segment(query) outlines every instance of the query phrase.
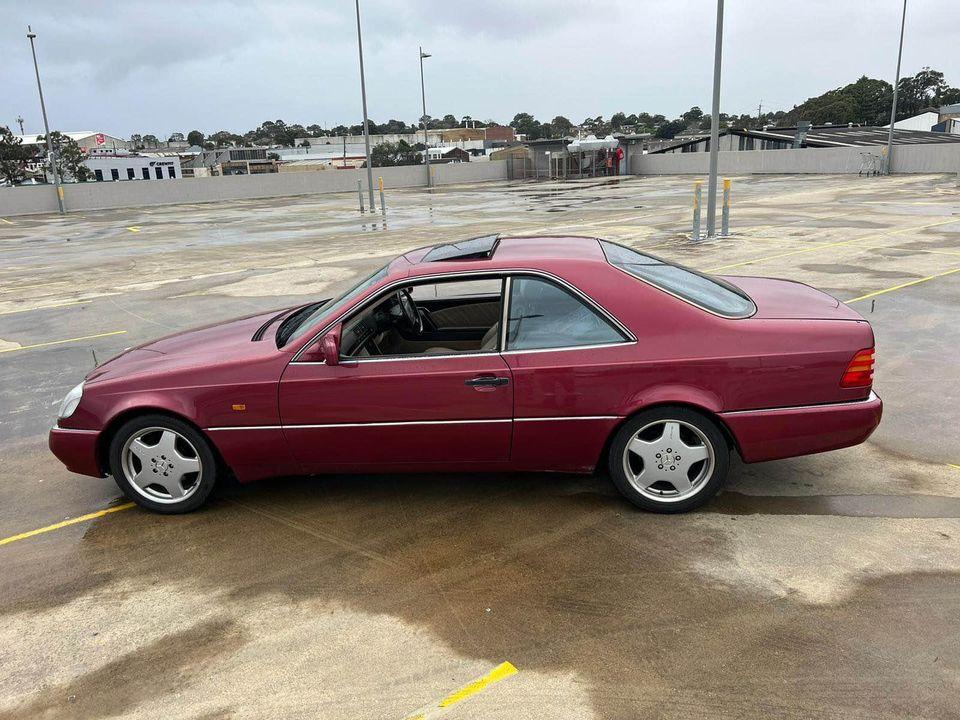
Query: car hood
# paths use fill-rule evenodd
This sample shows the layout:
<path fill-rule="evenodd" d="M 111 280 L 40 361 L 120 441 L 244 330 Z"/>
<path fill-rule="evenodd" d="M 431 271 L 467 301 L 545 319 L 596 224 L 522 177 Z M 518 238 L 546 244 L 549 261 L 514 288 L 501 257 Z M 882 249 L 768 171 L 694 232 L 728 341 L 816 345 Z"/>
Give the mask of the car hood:
<path fill-rule="evenodd" d="M 723 276 L 724 280 L 740 288 L 748 294 L 757 306 L 757 312 L 752 317 L 760 319 L 822 319 L 863 320 L 862 316 L 832 296 L 805 284 L 796 281 L 759 277 Z"/>
<path fill-rule="evenodd" d="M 170 335 L 126 350 L 119 355 L 101 364 L 87 375 L 86 380 L 92 382 L 122 375 L 130 375 L 160 367 L 190 366 L 227 361 L 236 361 L 277 352 L 272 333 L 267 333 L 261 341 L 254 341 L 253 336 L 263 324 L 288 310 L 276 310 L 226 321 Z"/>

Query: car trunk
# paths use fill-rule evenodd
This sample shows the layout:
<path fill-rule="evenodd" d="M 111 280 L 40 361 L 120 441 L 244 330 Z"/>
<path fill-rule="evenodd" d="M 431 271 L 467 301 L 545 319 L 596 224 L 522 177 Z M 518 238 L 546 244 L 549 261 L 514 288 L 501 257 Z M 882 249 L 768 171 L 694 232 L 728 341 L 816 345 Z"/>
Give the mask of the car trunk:
<path fill-rule="evenodd" d="M 753 300 L 757 307 L 757 312 L 753 317 L 760 319 L 813 319 L 836 320 L 863 320 L 862 316 L 830 295 L 802 283 L 787 280 L 757 277 L 742 277 L 729 276 L 722 278 L 746 292 Z"/>
<path fill-rule="evenodd" d="M 724 279 L 745 291 L 755 303 L 757 311 L 747 322 L 755 319 L 765 322 L 787 324 L 782 347 L 764 360 L 764 364 L 776 377 L 778 393 L 792 387 L 795 396 L 779 398 L 779 405 L 802 405 L 861 400 L 868 396 L 871 387 L 841 387 L 841 379 L 858 351 L 874 347 L 873 329 L 859 313 L 827 294 L 802 283 L 778 279 L 754 277 L 725 277 Z M 801 321 L 792 333 L 788 327 L 795 321 Z M 763 401 L 758 397 L 755 406 L 760 407 Z"/>

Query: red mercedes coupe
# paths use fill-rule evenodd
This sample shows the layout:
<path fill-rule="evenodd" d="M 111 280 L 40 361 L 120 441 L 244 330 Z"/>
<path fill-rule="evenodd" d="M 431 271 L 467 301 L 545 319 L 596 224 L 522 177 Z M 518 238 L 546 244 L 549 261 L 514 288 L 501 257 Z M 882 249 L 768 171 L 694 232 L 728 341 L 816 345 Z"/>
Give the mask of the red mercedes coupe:
<path fill-rule="evenodd" d="M 638 507 L 659 512 L 681 512 L 701 505 L 723 485 L 733 449 L 748 463 L 832 450 L 863 442 L 879 424 L 883 404 L 873 392 L 874 338 L 870 323 L 833 297 L 798 282 L 764 278 L 709 276 L 612 242 L 586 237 L 488 237 L 414 250 L 399 257 L 337 298 L 186 331 L 129 350 L 93 370 L 64 400 L 48 440 L 52 451 L 73 472 L 99 477 L 111 474 L 125 494 L 140 506 L 162 513 L 186 512 L 201 507 L 219 478 L 230 472 L 241 482 L 286 475 L 354 472 L 527 471 L 590 473 L 605 465 L 618 489 Z"/>

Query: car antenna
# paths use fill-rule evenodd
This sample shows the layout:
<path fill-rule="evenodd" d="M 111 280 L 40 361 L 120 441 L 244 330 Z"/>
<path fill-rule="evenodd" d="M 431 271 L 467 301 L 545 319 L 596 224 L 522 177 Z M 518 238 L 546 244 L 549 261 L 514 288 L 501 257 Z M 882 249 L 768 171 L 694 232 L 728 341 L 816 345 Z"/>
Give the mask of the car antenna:
<path fill-rule="evenodd" d="M 95 368 L 99 366 L 99 363 L 94 348 L 91 348 L 91 352 L 93 357 L 94 367 Z"/>

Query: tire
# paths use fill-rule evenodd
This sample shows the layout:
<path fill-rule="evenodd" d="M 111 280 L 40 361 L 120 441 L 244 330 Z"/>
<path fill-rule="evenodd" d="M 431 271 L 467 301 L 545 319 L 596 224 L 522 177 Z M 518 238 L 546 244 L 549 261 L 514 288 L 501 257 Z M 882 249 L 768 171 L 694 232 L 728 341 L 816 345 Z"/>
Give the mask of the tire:
<path fill-rule="evenodd" d="M 129 499 L 144 509 L 163 514 L 189 513 L 204 504 L 214 487 L 220 473 L 216 457 L 209 443 L 201 433 L 184 421 L 164 415 L 150 414 L 133 418 L 122 425 L 111 439 L 108 454 L 110 471 L 118 486 Z"/>
<path fill-rule="evenodd" d="M 729 468 L 730 448 L 723 434 L 713 421 L 701 413 L 682 407 L 659 407 L 636 414 L 618 430 L 610 447 L 608 461 L 610 474 L 615 485 L 630 502 L 644 510 L 661 513 L 679 513 L 701 507 L 723 486 Z"/>

